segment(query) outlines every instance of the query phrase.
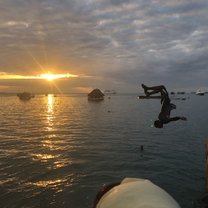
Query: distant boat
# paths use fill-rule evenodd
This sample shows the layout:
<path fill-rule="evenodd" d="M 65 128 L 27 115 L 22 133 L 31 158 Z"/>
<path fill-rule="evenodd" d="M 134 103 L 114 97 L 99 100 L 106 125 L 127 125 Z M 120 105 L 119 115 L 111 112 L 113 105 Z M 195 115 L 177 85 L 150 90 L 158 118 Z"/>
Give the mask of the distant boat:
<path fill-rule="evenodd" d="M 31 100 L 29 99 L 36 97 L 34 95 L 28 92 L 21 92 L 23 93 L 19 93 L 16 95 L 20 98 L 19 99 L 24 101 Z"/>
<path fill-rule="evenodd" d="M 180 92 L 177 92 L 177 94 L 184 94 L 186 93 L 182 91 L 178 91 Z"/>
<path fill-rule="evenodd" d="M 202 95 L 206 94 L 200 89 L 196 91 L 196 95 L 204 96 Z"/>
<path fill-rule="evenodd" d="M 116 91 L 114 90 L 105 90 L 104 93 L 106 95 L 111 95 L 116 94 Z"/>
<path fill-rule="evenodd" d="M 184 97 L 173 97 L 170 99 L 177 100 L 186 100 L 188 98 Z"/>

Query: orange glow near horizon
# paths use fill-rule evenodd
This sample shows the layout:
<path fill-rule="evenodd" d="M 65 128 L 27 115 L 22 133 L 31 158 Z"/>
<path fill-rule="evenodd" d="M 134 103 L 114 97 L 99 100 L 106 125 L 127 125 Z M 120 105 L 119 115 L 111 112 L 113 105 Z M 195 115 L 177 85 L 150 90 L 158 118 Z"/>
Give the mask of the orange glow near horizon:
<path fill-rule="evenodd" d="M 78 75 L 70 74 L 71 73 L 61 74 L 55 74 L 48 72 L 49 73 L 42 74 L 35 76 L 16 75 L 14 74 L 0 73 L 0 80 L 18 80 L 35 79 L 44 79 L 50 81 L 57 79 L 72 78 L 78 77 Z"/>
<path fill-rule="evenodd" d="M 40 77 L 49 81 L 53 81 L 52 80 L 60 78 L 60 76 L 53 74 L 47 73 L 49 74 L 41 74 Z M 61 77 L 62 79 L 62 76 Z"/>
<path fill-rule="evenodd" d="M 65 78 L 78 77 L 77 75 L 69 74 L 70 73 L 64 74 L 56 74 L 48 73 L 46 74 L 42 74 L 41 73 L 40 78 L 45 79 L 49 81 L 53 81 L 52 80 Z"/>

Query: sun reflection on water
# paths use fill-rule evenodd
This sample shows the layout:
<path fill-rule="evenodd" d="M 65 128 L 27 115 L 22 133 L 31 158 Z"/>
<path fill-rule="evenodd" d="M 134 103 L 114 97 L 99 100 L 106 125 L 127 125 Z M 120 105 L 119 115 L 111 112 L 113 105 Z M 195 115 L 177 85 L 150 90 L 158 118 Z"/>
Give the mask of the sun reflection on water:
<path fill-rule="evenodd" d="M 48 170 L 49 169 L 57 169 L 68 165 L 72 162 L 66 158 L 65 158 L 64 154 L 64 150 L 65 146 L 63 141 L 59 139 L 58 133 L 56 133 L 56 127 L 57 119 L 55 109 L 56 99 L 53 94 L 49 94 L 44 98 L 46 106 L 45 113 L 44 111 L 45 117 L 45 121 L 43 126 L 43 130 L 44 134 L 42 139 L 40 141 L 40 149 L 37 150 L 37 152 L 32 154 L 32 157 L 34 161 L 38 161 L 45 164 Z M 57 107 L 56 110 L 58 110 Z"/>
<path fill-rule="evenodd" d="M 40 187 L 48 187 L 46 186 L 54 187 L 54 188 L 63 183 L 67 181 L 67 179 L 57 179 L 53 180 L 49 180 L 43 181 L 39 181 L 33 184 Z"/>
<path fill-rule="evenodd" d="M 47 99 L 48 106 L 47 104 L 48 108 L 48 114 L 54 113 L 53 112 L 53 111 L 54 98 L 53 94 L 50 94 L 47 96 L 48 100 Z"/>
<path fill-rule="evenodd" d="M 42 111 L 43 119 L 41 135 L 41 139 L 39 139 L 38 148 L 34 149 L 33 153 L 31 153 L 31 157 L 34 162 L 40 163 L 42 168 L 40 172 L 43 177 L 34 181 L 31 181 L 30 184 L 36 187 L 42 188 L 53 189 L 57 192 L 62 192 L 66 187 L 71 186 L 74 182 L 74 175 L 66 174 L 63 167 L 71 166 L 73 162 L 69 155 L 69 147 L 66 141 L 60 137 L 60 132 L 58 131 L 61 119 L 60 114 L 61 110 L 59 97 L 55 97 L 52 93 L 44 97 L 44 111 Z"/>
<path fill-rule="evenodd" d="M 64 191 L 65 188 L 68 187 L 72 186 L 72 185 L 74 182 L 75 178 L 74 174 L 70 174 L 66 176 L 64 176 L 61 178 L 54 178 L 42 180 L 34 182 L 30 182 L 29 184 L 31 184 L 37 187 L 44 188 L 48 188 L 56 190 L 56 194 L 57 193 Z"/>
<path fill-rule="evenodd" d="M 54 114 L 53 116 L 54 112 L 54 98 L 53 94 L 49 94 L 47 97 L 47 126 L 46 128 L 48 132 L 49 130 L 49 132 L 53 130 L 53 124 Z"/>
<path fill-rule="evenodd" d="M 57 158 L 59 155 L 45 154 L 34 154 L 32 155 L 34 160 L 39 160 L 37 161 L 45 162 L 45 163 L 49 161 L 51 159 Z"/>

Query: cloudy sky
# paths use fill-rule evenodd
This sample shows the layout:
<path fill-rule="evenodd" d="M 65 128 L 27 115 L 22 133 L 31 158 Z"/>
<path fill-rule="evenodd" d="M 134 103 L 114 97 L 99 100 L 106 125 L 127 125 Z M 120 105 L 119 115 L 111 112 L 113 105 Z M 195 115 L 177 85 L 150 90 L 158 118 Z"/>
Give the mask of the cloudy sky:
<path fill-rule="evenodd" d="M 122 92 L 137 92 L 141 91 L 140 83 L 150 85 L 165 84 L 168 90 L 195 90 L 199 88 L 208 88 L 208 0 L 102 0 L 0 0 L 0 91 L 22 91 L 26 89 L 38 92 L 46 90 L 54 84 L 61 92 L 86 92 L 93 88 L 112 89 Z M 35 79 L 48 72 L 55 74 L 68 74 L 73 75 L 50 82 L 42 79 Z"/>

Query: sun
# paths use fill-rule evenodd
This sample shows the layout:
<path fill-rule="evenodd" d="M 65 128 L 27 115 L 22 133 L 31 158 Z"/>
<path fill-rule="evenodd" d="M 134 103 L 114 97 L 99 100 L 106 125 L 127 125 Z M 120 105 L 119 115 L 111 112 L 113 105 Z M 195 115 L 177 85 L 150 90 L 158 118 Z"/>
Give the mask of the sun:
<path fill-rule="evenodd" d="M 60 78 L 60 76 L 55 74 L 48 73 L 46 74 L 41 74 L 41 78 L 44 79 L 49 80 L 47 81 L 52 81 L 56 79 Z"/>
<path fill-rule="evenodd" d="M 71 78 L 78 77 L 78 75 L 70 74 L 71 73 L 63 74 L 53 74 L 49 72 L 48 73 L 42 74 L 38 77 L 41 79 L 44 79 L 48 81 L 52 81 L 58 79 Z"/>

